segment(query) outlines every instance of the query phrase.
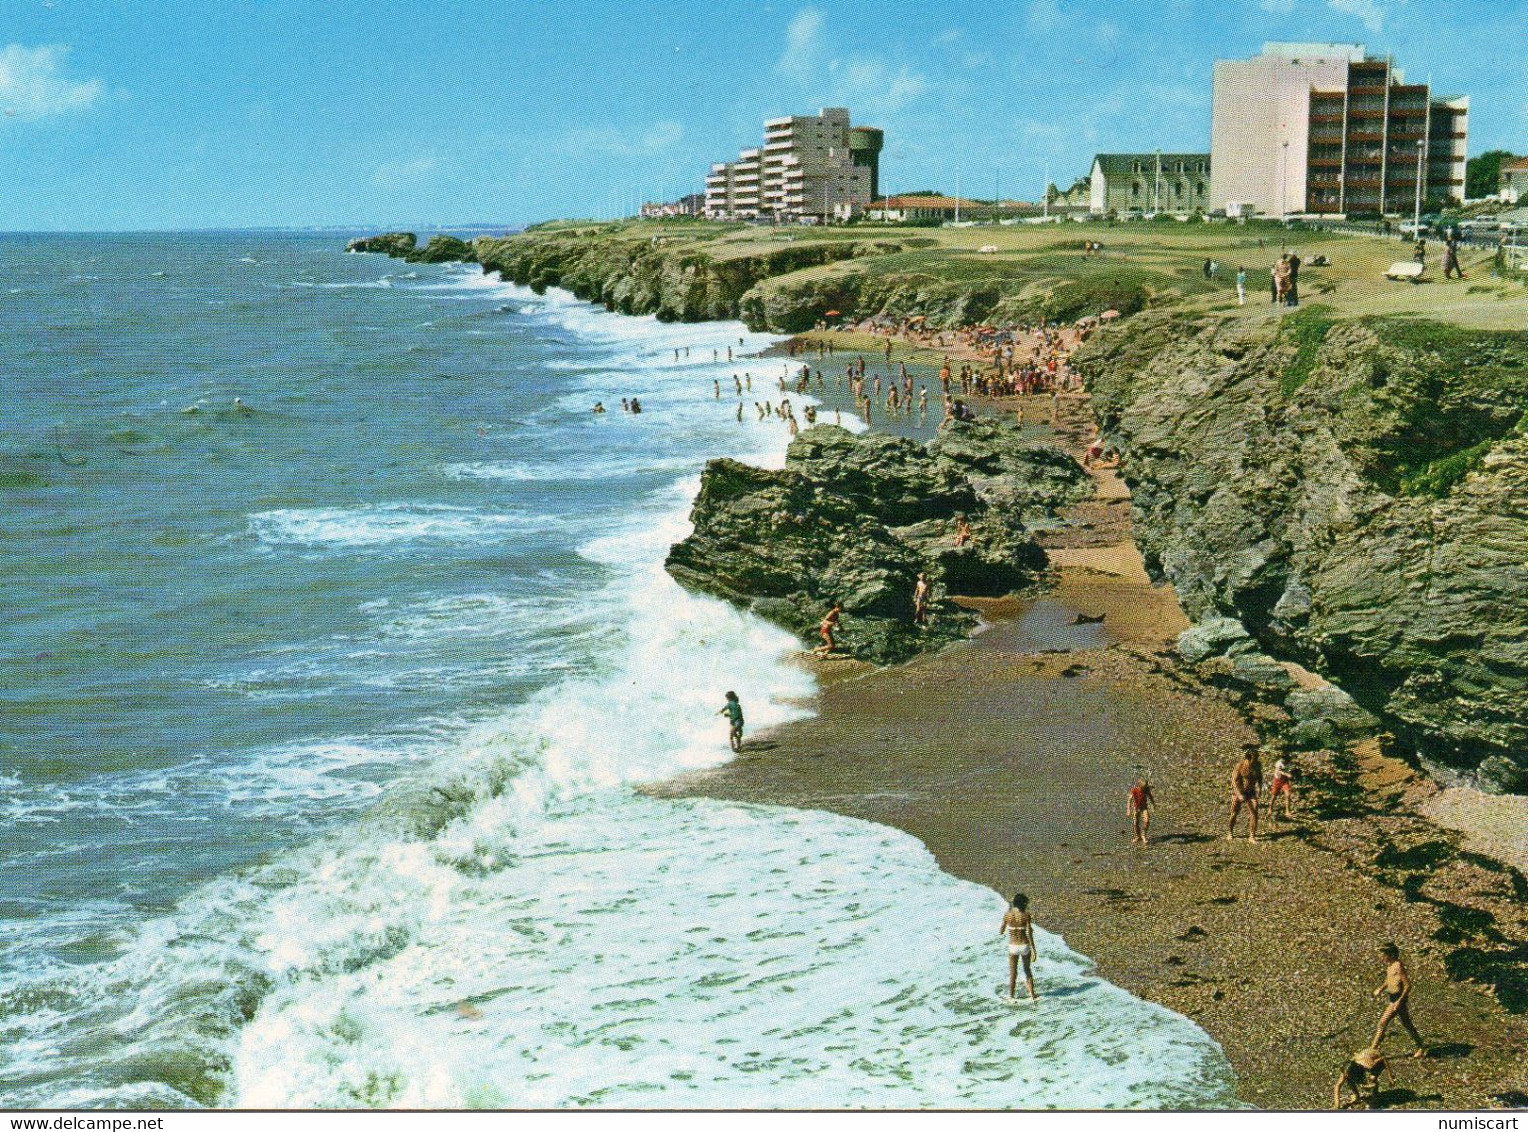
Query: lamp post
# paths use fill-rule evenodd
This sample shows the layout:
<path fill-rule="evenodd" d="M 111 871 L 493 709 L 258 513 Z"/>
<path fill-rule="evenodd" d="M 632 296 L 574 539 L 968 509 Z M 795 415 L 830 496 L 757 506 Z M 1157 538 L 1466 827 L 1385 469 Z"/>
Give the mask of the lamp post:
<path fill-rule="evenodd" d="M 1413 233 L 1414 238 L 1420 238 L 1420 211 L 1422 200 L 1423 168 L 1426 140 L 1425 136 L 1417 140 L 1417 168 Z"/>
<path fill-rule="evenodd" d="M 1286 138 L 1281 144 L 1280 177 L 1280 218 L 1281 222 L 1286 219 L 1287 211 L 1287 163 L 1289 142 Z"/>

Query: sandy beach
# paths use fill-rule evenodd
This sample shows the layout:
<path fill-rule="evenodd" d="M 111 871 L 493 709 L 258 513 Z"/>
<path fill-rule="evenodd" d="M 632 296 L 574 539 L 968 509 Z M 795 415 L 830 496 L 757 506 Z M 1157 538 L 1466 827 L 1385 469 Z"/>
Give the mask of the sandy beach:
<path fill-rule="evenodd" d="M 1379 1012 L 1369 993 L 1383 974 L 1375 949 L 1390 939 L 1400 945 L 1414 979 L 1413 1014 L 1431 1052 L 1413 1061 L 1410 1040 L 1394 1027 L 1383 1046 L 1395 1059 L 1397 1085 L 1379 1098 L 1384 1107 L 1470 1108 L 1528 1104 L 1528 1032 L 1509 967 L 1527 937 L 1521 875 L 1497 861 L 1491 829 L 1514 838 L 1514 802 L 1479 806 L 1479 795 L 1444 791 L 1375 741 L 1302 766 L 1300 810 L 1293 821 L 1263 829 L 1259 844 L 1224 840 L 1230 772 L 1246 745 L 1257 742 L 1252 706 L 1177 664 L 1172 639 L 1189 624 L 1169 587 L 1153 586 L 1130 539 L 1128 493 L 1109 469 L 1096 471 L 1096 498 L 1074 507 L 1067 526 L 1043 535 L 1055 576 L 1043 596 L 972 603 L 989 624 L 971 640 L 894 669 L 806 660 L 821 677 L 815 717 L 751 739 L 737 761 L 650 788 L 663 796 L 697 795 L 831 811 L 897 827 L 923 840 L 948 873 L 991 887 L 994 929 L 1008 894 L 1027 891 L 1039 925 L 1095 959 L 1104 978 L 1193 1018 L 1221 1043 L 1237 1072 L 1242 1099 L 1262 1108 L 1326 1108 L 1339 1066 L 1369 1041 Z M 1158 798 L 1150 846 L 1132 845 L 1125 810 L 1127 787 L 1142 770 L 1150 774 Z M 1075 453 L 1092 432 L 1086 397 L 1065 397 L 1056 437 Z M 1454 976 L 1478 950 L 1496 992 Z M 1027 419 L 1048 417 L 1049 398 L 1031 398 Z M 1016 404 L 987 401 L 986 411 L 1007 411 Z M 993 968 L 1004 961 L 994 933 Z M 1036 976 L 1044 995 L 1043 949 Z"/>

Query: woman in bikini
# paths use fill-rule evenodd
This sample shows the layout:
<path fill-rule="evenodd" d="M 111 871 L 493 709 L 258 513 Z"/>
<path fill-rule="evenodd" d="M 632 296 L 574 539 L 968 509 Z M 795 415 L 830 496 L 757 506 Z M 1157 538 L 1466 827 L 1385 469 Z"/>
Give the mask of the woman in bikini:
<path fill-rule="evenodd" d="M 1037 1000 L 1032 973 L 1032 962 L 1036 955 L 1032 919 L 1027 910 L 1029 900 L 1024 893 L 1014 895 L 1012 903 L 1005 913 L 1000 931 L 1007 939 L 1009 982 L 1009 998 L 1015 998 L 1019 965 L 1022 963 L 1025 984 L 1031 1001 Z"/>

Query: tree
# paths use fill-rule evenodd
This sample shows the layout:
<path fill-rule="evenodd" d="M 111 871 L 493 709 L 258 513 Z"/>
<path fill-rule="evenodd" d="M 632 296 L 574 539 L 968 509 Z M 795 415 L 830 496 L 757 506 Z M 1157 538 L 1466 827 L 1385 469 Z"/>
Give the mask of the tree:
<path fill-rule="evenodd" d="M 1514 160 L 1516 155 L 1504 150 L 1491 150 L 1467 161 L 1465 193 L 1466 199 L 1477 199 L 1497 194 L 1501 169 L 1502 162 Z"/>

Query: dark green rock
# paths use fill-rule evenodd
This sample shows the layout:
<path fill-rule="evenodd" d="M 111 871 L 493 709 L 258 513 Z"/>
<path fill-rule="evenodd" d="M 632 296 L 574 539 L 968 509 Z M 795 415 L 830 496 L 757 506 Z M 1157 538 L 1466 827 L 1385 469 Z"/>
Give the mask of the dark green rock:
<path fill-rule="evenodd" d="M 682 584 L 752 610 L 815 645 L 818 622 L 835 599 L 846 608 L 840 642 L 849 654 L 878 663 L 892 663 L 960 638 L 974 625 L 974 617 L 942 597 L 1003 595 L 1032 582 L 1046 560 L 1015 510 L 991 506 L 957 464 L 908 439 L 821 426 L 803 432 L 790 446 L 783 470 L 764 470 L 723 459 L 707 464 L 691 518 L 695 530 L 669 552 L 666 568 Z M 979 449 L 983 441 L 1004 452 L 1002 469 L 985 477 L 990 490 L 1018 490 L 1008 479 L 1027 475 L 1033 467 L 1017 454 L 1016 429 L 1007 424 L 972 431 L 969 446 L 973 459 L 988 459 Z M 927 626 L 913 626 L 912 596 L 918 572 L 928 572 L 937 597 Z M 1027 486 L 1037 508 L 1043 508 L 1039 484 L 1062 482 L 1053 470 Z M 957 522 L 965 516 L 974 536 L 966 546 L 954 546 Z M 1050 499 L 1051 513 L 1072 495 L 1072 484 Z M 1043 451 L 1033 464 L 1049 468 L 1053 456 Z"/>
<path fill-rule="evenodd" d="M 1528 437 L 1528 335 L 1475 331 L 1402 317 L 1337 321 L 1320 312 L 1305 312 L 1274 322 L 1147 312 L 1095 336 L 1073 358 L 1088 380 L 1095 412 L 1124 454 L 1122 473 L 1133 492 L 1137 541 L 1152 572 L 1172 582 L 1188 614 L 1198 619 L 1234 614 L 1266 650 L 1326 674 L 1396 735 L 1430 757 L 1464 766 L 1528 750 Z M 1305 333 L 1312 318 L 1322 322 L 1320 335 Z"/>
<path fill-rule="evenodd" d="M 395 232 L 375 236 L 352 239 L 347 246 L 347 252 L 378 253 L 401 258 L 414 251 L 418 240 L 413 232 Z"/>
<path fill-rule="evenodd" d="M 437 235 L 432 237 L 424 248 L 411 251 L 403 257 L 409 262 L 435 263 L 452 262 L 476 262 L 476 255 L 472 246 L 458 238 L 446 235 Z"/>

